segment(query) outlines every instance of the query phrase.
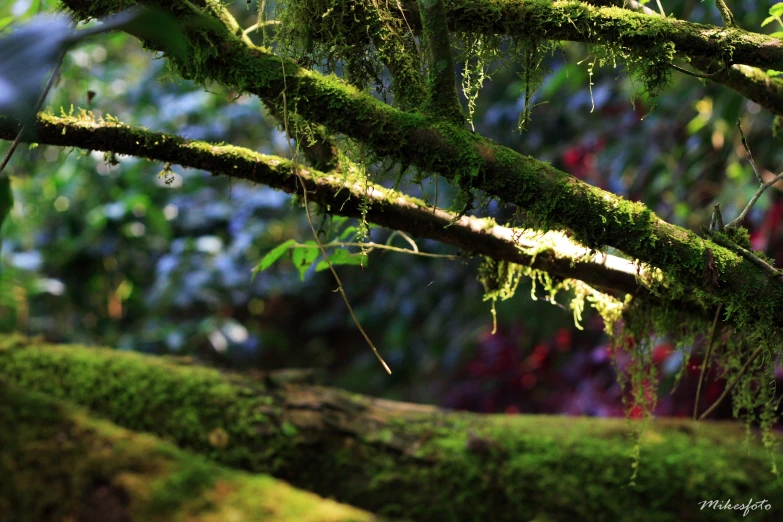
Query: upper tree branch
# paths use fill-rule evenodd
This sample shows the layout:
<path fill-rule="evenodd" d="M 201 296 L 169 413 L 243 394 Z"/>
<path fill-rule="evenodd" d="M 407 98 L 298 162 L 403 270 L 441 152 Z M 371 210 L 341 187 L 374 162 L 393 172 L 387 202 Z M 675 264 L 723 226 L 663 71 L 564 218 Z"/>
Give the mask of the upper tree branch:
<path fill-rule="evenodd" d="M 657 13 L 634 2 L 628 3 L 628 7 L 640 12 L 632 12 L 623 8 L 623 2 L 618 0 L 589 0 L 585 3 L 577 2 L 563 2 L 549 3 L 530 0 L 444 0 L 449 27 L 457 31 L 507 35 L 512 37 L 563 40 L 604 45 L 620 45 L 631 51 L 672 43 L 677 54 L 692 61 L 703 71 L 713 71 L 731 64 L 743 64 L 764 69 L 781 69 L 783 65 L 783 42 L 765 35 L 744 31 L 740 29 L 718 27 L 661 17 Z M 760 70 L 748 75 L 746 70 L 733 70 L 708 79 L 727 86 L 775 113 L 783 115 L 780 80 L 770 78 Z M 402 4 L 407 19 L 414 30 L 420 31 L 417 0 L 404 0 Z M 349 12 L 359 9 L 373 9 L 370 0 L 342 0 L 343 4 L 330 4 L 334 10 L 341 7 Z M 320 25 L 322 12 L 313 12 L 312 20 L 302 20 L 303 24 Z M 389 16 L 403 17 L 399 10 L 390 9 Z"/>
<path fill-rule="evenodd" d="M 458 96 L 456 84 L 456 77 L 444 4 L 444 0 L 419 0 L 423 36 L 428 54 L 428 98 L 427 109 L 430 113 L 457 123 L 465 122 Z"/>
<path fill-rule="evenodd" d="M 402 112 L 334 78 L 303 69 L 290 60 L 286 62 L 284 72 L 279 57 L 242 39 L 227 25 L 187 33 L 190 45 L 195 51 L 189 59 L 171 59 L 172 66 L 184 77 L 199 82 L 217 81 L 238 91 L 250 92 L 275 101 L 287 85 L 289 104 L 302 118 L 325 125 L 331 132 L 342 133 L 367 145 L 376 153 L 426 171 L 439 172 L 451 182 L 459 177 L 465 188 L 479 190 L 525 209 L 533 225 L 538 228 L 565 228 L 573 231 L 576 239 L 589 247 L 610 245 L 639 260 L 664 269 L 674 288 L 695 288 L 693 295 L 715 305 L 724 301 L 729 314 L 742 314 L 742 322 L 769 325 L 783 325 L 783 316 L 769 312 L 783 309 L 783 284 L 736 253 L 662 220 L 643 205 L 626 201 L 611 193 L 589 185 L 532 157 L 524 156 L 458 126 L 422 115 Z M 714 255 L 720 286 L 712 292 L 702 291 L 707 247 Z M 204 0 L 207 11 L 222 20 L 229 16 L 222 4 L 214 0 Z M 68 5 L 75 9 L 87 0 L 67 0 Z M 174 7 L 189 4 L 182 0 L 174 3 Z M 172 8 L 172 3 L 164 2 L 160 6 Z"/>
<path fill-rule="evenodd" d="M 539 2 L 532 0 L 446 0 L 447 17 L 451 26 L 457 30 L 554 40 L 562 40 L 598 44 L 620 44 L 629 48 L 643 49 L 647 46 L 671 42 L 679 54 L 693 58 L 704 58 L 765 68 L 783 68 L 783 41 L 764 35 L 733 28 L 718 27 L 630 11 L 616 7 L 600 7 L 577 1 Z M 413 12 L 416 8 L 414 0 L 406 0 L 402 5 Z"/>

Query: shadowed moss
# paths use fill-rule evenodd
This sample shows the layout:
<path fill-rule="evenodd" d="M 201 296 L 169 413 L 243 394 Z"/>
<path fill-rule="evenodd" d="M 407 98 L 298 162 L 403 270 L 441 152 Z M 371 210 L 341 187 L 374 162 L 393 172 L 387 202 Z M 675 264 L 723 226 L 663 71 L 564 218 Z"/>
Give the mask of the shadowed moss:
<path fill-rule="evenodd" d="M 356 522 L 379 520 L 368 513 L 302 492 L 267 476 L 252 476 L 242 472 L 222 468 L 197 455 L 190 455 L 149 435 L 133 433 L 87 416 L 83 411 L 40 394 L 22 390 L 0 379 L 0 477 L 0 510 L 3 520 L 18 522 L 40 522 L 70 520 L 85 522 L 155 522 L 159 521 L 220 522 L 231 520 L 310 522 Z"/>

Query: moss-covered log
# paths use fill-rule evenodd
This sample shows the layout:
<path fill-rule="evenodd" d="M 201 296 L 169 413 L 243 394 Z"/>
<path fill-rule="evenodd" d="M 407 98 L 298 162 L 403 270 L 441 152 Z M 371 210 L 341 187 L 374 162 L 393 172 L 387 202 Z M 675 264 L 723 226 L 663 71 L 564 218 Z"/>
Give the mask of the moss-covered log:
<path fill-rule="evenodd" d="M 160 521 L 223 522 L 232 520 L 280 522 L 367 522 L 380 520 L 369 513 L 300 491 L 279 480 L 222 467 L 200 456 L 189 454 L 150 435 L 134 433 L 88 416 L 84 411 L 37 393 L 22 390 L 5 382 L 0 377 L 0 520 L 7 522 L 156 522 Z"/>
<path fill-rule="evenodd" d="M 632 471 L 632 445 L 623 419 L 598 419 L 540 416 L 487 416 L 442 411 L 436 408 L 372 399 L 332 389 L 299 385 L 272 386 L 268 381 L 228 374 L 172 359 L 101 349 L 47 345 L 36 341 L 4 337 L 0 343 L 0 375 L 20 386 L 76 402 L 128 428 L 153 432 L 226 465 L 274 475 L 303 488 L 385 515 L 437 522 L 475 520 L 511 521 L 546 520 L 634 521 L 735 520 L 734 511 L 699 509 L 701 500 L 768 500 L 774 510 L 754 514 L 754 520 L 779 520 L 783 506 L 783 489 L 771 472 L 769 456 L 754 443 L 746 451 L 742 444 L 743 430 L 734 424 L 698 423 L 687 420 L 659 420 L 652 423 L 642 441 L 641 460 L 634 486 L 628 486 Z"/>

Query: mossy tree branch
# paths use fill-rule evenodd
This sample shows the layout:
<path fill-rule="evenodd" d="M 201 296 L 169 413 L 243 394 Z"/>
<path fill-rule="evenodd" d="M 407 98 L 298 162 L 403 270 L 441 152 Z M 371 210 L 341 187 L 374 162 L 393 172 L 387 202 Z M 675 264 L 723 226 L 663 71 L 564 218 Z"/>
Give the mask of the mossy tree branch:
<path fill-rule="evenodd" d="M 461 249 L 468 254 L 478 254 L 547 271 L 558 277 L 579 279 L 603 291 L 652 298 L 648 290 L 637 282 L 638 266 L 619 257 L 596 252 L 563 237 L 554 242 L 533 231 L 498 226 L 493 221 L 467 216 L 457 218 L 456 214 L 427 206 L 424 202 L 374 184 L 368 185 L 349 172 L 325 173 L 299 166 L 299 172 L 308 192 L 308 199 L 321 205 L 328 213 L 357 218 L 362 216 L 361 201 L 370 197 L 371 204 L 365 216 L 368 221 L 422 238 L 433 239 Z M 39 117 L 35 138 L 38 143 L 131 155 L 204 170 L 261 184 L 290 193 L 301 191 L 291 160 L 262 154 L 240 147 L 215 145 L 128 126 L 117 122 L 96 120 L 88 116 L 64 118 L 43 114 Z M 11 140 L 17 127 L 15 122 L 0 118 L 0 139 Z M 315 158 L 321 160 L 322 143 L 315 147 Z M 540 242 L 553 245 L 541 249 Z"/>
<path fill-rule="evenodd" d="M 540 39 L 561 40 L 625 47 L 632 52 L 672 44 L 678 55 L 693 62 L 705 72 L 726 69 L 729 64 L 740 64 L 765 69 L 783 67 L 783 41 L 762 34 L 744 31 L 737 28 L 724 28 L 660 17 L 658 13 L 632 2 L 627 6 L 639 12 L 633 12 L 623 8 L 623 2 L 612 0 L 596 0 L 548 3 L 531 0 L 514 1 L 510 0 L 444 0 L 449 27 L 453 30 L 486 34 L 500 34 L 523 39 L 533 36 Z M 782 81 L 768 76 L 758 68 L 750 77 L 741 69 L 727 74 L 708 78 L 740 93 L 776 114 L 783 114 L 783 96 L 780 92 Z M 393 9 L 388 12 L 390 16 L 406 17 L 415 31 L 421 31 L 418 0 L 406 0 L 402 2 L 403 13 Z M 373 9 L 371 0 L 344 0 L 344 10 Z M 321 13 L 313 12 L 312 24 L 320 24 Z"/>
<path fill-rule="evenodd" d="M 150 435 L 129 432 L 107 422 L 91 418 L 81 409 L 8 384 L 0 373 L 0 474 L 0 511 L 3 520 L 19 522 L 59 522 L 65 520 L 77 520 L 81 522 L 160 522 L 178 520 L 193 522 L 223 522 L 230 520 L 277 522 L 369 522 L 381 520 L 369 513 L 297 490 L 285 483 L 267 476 L 253 475 L 219 466 L 199 456 L 187 453 Z M 219 444 L 226 436 L 214 431 L 212 440 Z"/>
<path fill-rule="evenodd" d="M 727 315 L 741 326 L 751 324 L 765 330 L 765 336 L 776 332 L 783 318 L 783 284 L 738 254 L 686 230 L 663 221 L 643 205 L 629 202 L 611 193 L 589 185 L 532 157 L 524 156 L 454 124 L 417 113 L 413 114 L 400 111 L 334 78 L 303 69 L 290 60 L 281 68 L 281 58 L 249 42 L 221 3 L 214 0 L 201 0 L 206 12 L 222 21 L 221 25 L 188 32 L 189 44 L 194 51 L 188 59 L 171 58 L 172 66 L 185 78 L 201 82 L 216 81 L 241 92 L 250 92 L 275 101 L 287 86 L 289 109 L 307 120 L 322 124 L 331 132 L 342 133 L 367 145 L 377 154 L 414 166 L 425 172 L 437 172 L 468 190 L 480 190 L 505 202 L 524 208 L 533 226 L 540 229 L 564 228 L 572 231 L 576 239 L 589 247 L 612 246 L 639 260 L 665 270 L 667 284 L 676 294 L 690 287 L 694 297 L 714 306 L 724 302 Z M 108 1 L 66 0 L 66 4 L 82 17 L 101 15 L 121 7 Z M 714 254 L 715 269 L 719 275 L 718 289 L 702 290 L 707 247 Z M 159 4 L 185 19 L 195 9 L 187 0 Z"/>
<path fill-rule="evenodd" d="M 632 49 L 643 49 L 647 46 L 673 43 L 676 51 L 683 56 L 742 64 L 763 68 L 783 67 L 783 41 L 765 35 L 736 28 L 718 27 L 638 12 L 611 6 L 603 7 L 577 1 L 540 2 L 533 0 L 445 0 L 447 16 L 450 26 L 461 31 L 524 37 L 534 36 L 542 39 L 571 41 L 603 45 L 608 44 L 622 45 Z M 402 7 L 413 14 L 417 8 L 414 0 L 405 0 Z M 368 0 L 345 0 L 363 2 Z"/>
<path fill-rule="evenodd" d="M 17 338 L 0 337 L 0 365 L 4 378 L 21 387 L 75 402 L 125 427 L 155 433 L 221 463 L 282 478 L 299 487 L 388 516 L 402 517 L 421 522 L 553 520 L 629 521 L 640 520 L 655 522 L 703 519 L 699 502 L 709 499 L 766 499 L 775 510 L 754 512 L 754 520 L 779 520 L 783 492 L 769 470 L 769 455 L 755 443 L 743 448 L 744 429 L 740 425 L 680 420 L 653 420 L 642 441 L 642 457 L 634 487 L 629 487 L 631 446 L 626 420 L 533 416 L 480 415 L 449 412 L 432 407 L 378 400 L 324 387 L 288 384 L 282 386 L 198 366 L 178 359 L 158 358 L 128 352 L 70 346 L 52 346 Z M 737 512 L 711 510 L 710 520 L 735 520 Z"/>
<path fill-rule="evenodd" d="M 459 100 L 456 83 L 456 76 L 449 33 L 444 4 L 444 0 L 419 0 L 423 37 L 428 56 L 428 101 L 425 110 L 436 116 L 444 118 L 457 124 L 464 123 L 464 117 Z"/>

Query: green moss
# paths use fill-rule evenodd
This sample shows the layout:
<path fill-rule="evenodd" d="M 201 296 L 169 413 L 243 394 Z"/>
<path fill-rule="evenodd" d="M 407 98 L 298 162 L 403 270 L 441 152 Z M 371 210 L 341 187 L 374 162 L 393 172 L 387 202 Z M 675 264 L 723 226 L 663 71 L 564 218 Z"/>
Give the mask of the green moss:
<path fill-rule="evenodd" d="M 75 401 L 119 423 L 157 433 L 220 462 L 256 471 L 271 471 L 299 486 L 384 514 L 424 521 L 490 520 L 515 521 L 535 518 L 620 521 L 630 520 L 671 521 L 700 517 L 698 501 L 715 498 L 766 498 L 773 506 L 783 503 L 783 492 L 769 472 L 767 456 L 754 442 L 747 451 L 741 447 L 743 432 L 730 425 L 653 420 L 643 439 L 641 465 L 633 488 L 628 488 L 632 447 L 624 420 L 531 416 L 483 416 L 376 406 L 365 398 L 320 388 L 290 388 L 285 392 L 266 389 L 256 381 L 195 366 L 123 352 L 84 348 L 48 346 L 20 339 L 0 338 L 0 365 L 6 378 L 30 388 Z M 208 486 L 204 471 L 197 467 L 171 481 L 173 492 L 192 484 L 220 492 L 221 474 Z M 218 425 L 229 434 L 227 446 L 221 450 L 209 444 L 208 434 Z M 298 433 L 287 437 L 279 427 L 285 422 L 295 425 Z M 737 513 L 715 511 L 715 520 L 732 520 Z M 242 487 L 238 498 L 255 499 L 251 486 Z M 158 501 L 164 506 L 174 501 L 163 496 Z M 34 406 L 30 413 L 36 417 L 42 409 Z"/>
<path fill-rule="evenodd" d="M 68 520 L 94 520 L 219 522 L 237 518 L 260 521 L 333 522 L 378 520 L 370 514 L 298 491 L 285 484 L 266 476 L 254 476 L 220 467 L 196 455 L 187 454 L 171 445 L 148 435 L 132 433 L 105 422 L 90 418 L 82 411 L 39 394 L 21 390 L 0 380 L 0 475 L 14 480 L 0 480 L 0 513 L 17 522 L 38 522 Z"/>

